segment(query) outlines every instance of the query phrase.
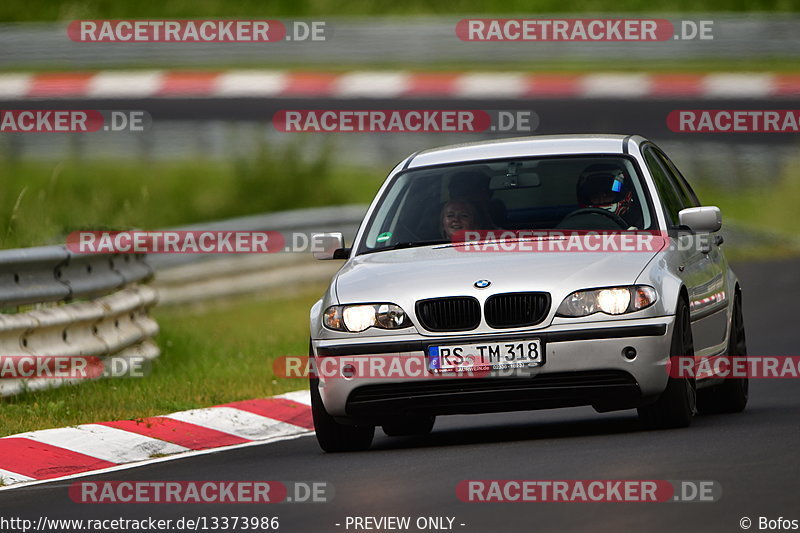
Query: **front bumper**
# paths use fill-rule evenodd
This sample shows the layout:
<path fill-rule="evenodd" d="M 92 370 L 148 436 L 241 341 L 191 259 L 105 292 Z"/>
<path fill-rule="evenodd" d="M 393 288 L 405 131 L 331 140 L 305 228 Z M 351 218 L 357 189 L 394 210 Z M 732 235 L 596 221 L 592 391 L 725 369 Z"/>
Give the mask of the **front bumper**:
<path fill-rule="evenodd" d="M 542 340 L 545 362 L 542 367 L 519 369 L 510 376 L 499 372 L 485 377 L 475 378 L 436 375 L 427 371 L 410 378 L 372 377 L 321 377 L 319 388 L 326 411 L 343 421 L 352 420 L 380 424 L 381 420 L 410 415 L 464 414 L 590 405 L 600 410 L 631 408 L 663 392 L 668 380 L 667 368 L 674 317 L 656 317 L 631 321 L 613 321 L 572 326 L 552 326 L 541 330 L 503 334 L 426 337 L 417 335 L 400 338 L 360 338 L 347 341 L 317 340 L 312 343 L 318 364 L 326 358 L 368 358 L 388 354 L 402 358 L 424 358 L 429 346 L 465 344 L 479 342 L 507 342 L 538 338 Z M 632 360 L 622 355 L 627 347 L 634 347 L 638 355 Z"/>

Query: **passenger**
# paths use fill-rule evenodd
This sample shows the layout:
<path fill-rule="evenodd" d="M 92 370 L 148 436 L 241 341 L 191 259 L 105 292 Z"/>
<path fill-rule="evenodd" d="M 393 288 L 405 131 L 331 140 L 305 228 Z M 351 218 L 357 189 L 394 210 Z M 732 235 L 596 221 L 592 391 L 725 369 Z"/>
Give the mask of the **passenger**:
<path fill-rule="evenodd" d="M 479 170 L 463 170 L 455 173 L 450 177 L 448 187 L 450 201 L 465 201 L 471 203 L 474 207 L 480 220 L 483 220 L 483 229 L 494 228 L 502 225 L 506 215 L 505 205 L 500 200 L 492 199 L 492 191 L 490 187 L 490 176 Z"/>
<path fill-rule="evenodd" d="M 475 206 L 470 202 L 463 200 L 454 200 L 448 202 L 443 206 L 440 219 L 441 232 L 443 237 L 451 241 L 459 238 L 463 238 L 463 233 L 457 233 L 478 229 L 477 212 Z"/>

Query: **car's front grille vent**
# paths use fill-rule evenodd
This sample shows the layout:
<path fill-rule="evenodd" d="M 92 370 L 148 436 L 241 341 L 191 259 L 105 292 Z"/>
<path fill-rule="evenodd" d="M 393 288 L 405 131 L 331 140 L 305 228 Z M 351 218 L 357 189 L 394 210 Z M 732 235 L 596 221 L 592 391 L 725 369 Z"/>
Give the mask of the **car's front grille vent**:
<path fill-rule="evenodd" d="M 507 390 L 532 391 L 536 389 L 544 389 L 552 391 L 562 390 L 577 393 L 590 388 L 601 388 L 630 385 L 639 386 L 633 376 L 624 371 L 610 370 L 596 370 L 556 373 L 544 373 L 529 377 L 520 378 L 514 377 L 504 377 L 500 379 L 440 379 L 360 386 L 350 394 L 347 403 L 374 402 L 385 400 L 405 400 L 415 398 L 425 401 L 439 395 L 456 394 L 465 394 Z"/>
<path fill-rule="evenodd" d="M 423 327 L 430 331 L 465 331 L 475 329 L 480 323 L 481 314 L 479 301 L 472 297 L 464 296 L 462 297 L 452 297 L 421 300 L 416 303 L 416 314 Z"/>
<path fill-rule="evenodd" d="M 491 327 L 498 329 L 531 326 L 539 323 L 545 319 L 550 307 L 550 294 L 541 292 L 521 292 L 491 295 L 485 302 L 485 316 L 487 324 Z"/>

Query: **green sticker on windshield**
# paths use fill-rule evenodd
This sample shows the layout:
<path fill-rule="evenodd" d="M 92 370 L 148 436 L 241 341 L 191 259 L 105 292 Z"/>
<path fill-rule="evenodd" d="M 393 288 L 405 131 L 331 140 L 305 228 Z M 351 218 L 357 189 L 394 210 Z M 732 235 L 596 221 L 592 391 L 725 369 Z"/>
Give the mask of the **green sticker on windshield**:
<path fill-rule="evenodd" d="M 384 242 L 390 239 L 393 233 L 389 232 L 385 232 L 378 235 L 376 241 L 380 243 Z"/>

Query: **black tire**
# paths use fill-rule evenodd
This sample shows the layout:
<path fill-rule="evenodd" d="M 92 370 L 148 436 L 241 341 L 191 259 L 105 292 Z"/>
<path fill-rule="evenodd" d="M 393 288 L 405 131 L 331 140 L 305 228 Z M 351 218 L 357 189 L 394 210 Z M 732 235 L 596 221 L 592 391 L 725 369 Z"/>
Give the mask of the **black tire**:
<path fill-rule="evenodd" d="M 727 378 L 720 384 L 701 392 L 698 403 L 701 413 L 707 414 L 726 413 L 735 413 L 742 412 L 746 407 L 749 396 L 749 378 Z M 734 297 L 734 301 L 728 347 L 728 357 L 732 359 L 747 356 L 746 338 L 743 317 L 741 292 L 737 290 Z"/>
<path fill-rule="evenodd" d="M 316 437 L 320 446 L 325 452 L 334 453 L 338 452 L 361 451 L 368 450 L 374 437 L 375 426 L 351 426 L 338 423 L 326 410 L 322 401 L 318 388 L 319 378 L 310 378 L 310 386 L 312 413 Z M 313 348 L 309 340 L 309 357 L 314 357 Z"/>
<path fill-rule="evenodd" d="M 694 378 L 683 378 L 669 377 L 667 386 L 664 391 L 654 403 L 638 408 L 639 418 L 646 427 L 656 429 L 669 429 L 686 427 L 690 426 L 696 410 L 697 400 L 696 384 Z M 670 357 L 681 356 L 694 356 L 694 350 L 689 311 L 686 301 L 681 296 L 676 311 L 676 318 L 670 348 Z"/>
<path fill-rule="evenodd" d="M 386 435 L 391 437 L 406 436 L 416 436 L 430 434 L 435 423 L 435 416 L 418 416 L 414 417 L 408 417 L 391 421 L 382 425 L 383 430 Z"/>
<path fill-rule="evenodd" d="M 342 452 L 363 451 L 369 449 L 372 443 L 375 430 L 375 426 L 361 426 L 340 424 L 327 412 L 323 404 L 318 388 L 318 379 L 313 377 L 310 381 L 312 412 L 316 436 L 320 446 L 324 451 L 329 453 Z"/>

